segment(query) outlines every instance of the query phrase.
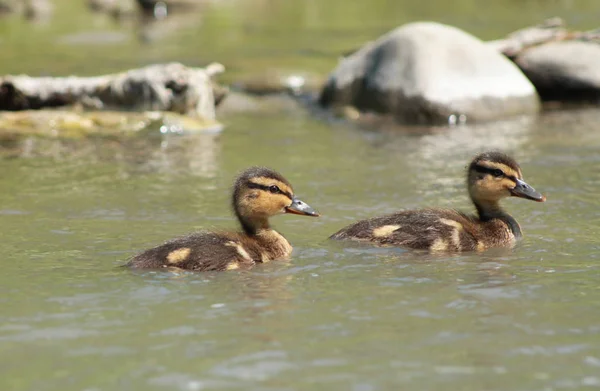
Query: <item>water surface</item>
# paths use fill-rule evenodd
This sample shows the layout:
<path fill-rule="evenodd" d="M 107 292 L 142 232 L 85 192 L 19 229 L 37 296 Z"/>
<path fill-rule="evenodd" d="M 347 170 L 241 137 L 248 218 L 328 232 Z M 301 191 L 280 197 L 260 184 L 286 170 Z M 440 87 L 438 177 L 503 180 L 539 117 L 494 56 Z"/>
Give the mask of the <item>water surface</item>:
<path fill-rule="evenodd" d="M 265 114 L 240 113 L 222 118 L 227 127 L 224 133 L 161 138 L 66 140 L 38 139 L 3 142 L 0 163 L 0 287 L 0 388 L 8 390 L 64 391 L 69 390 L 371 390 L 394 389 L 433 390 L 554 390 L 600 388 L 600 198 L 600 114 L 594 109 L 547 113 L 536 119 L 517 119 L 490 125 L 437 130 L 424 134 L 357 129 L 341 122 L 323 120 L 298 106 L 297 110 Z M 324 238 L 354 220 L 411 207 L 438 206 L 471 210 L 464 187 L 464 169 L 475 152 L 499 147 L 518 158 L 527 181 L 549 197 L 545 205 L 512 198 L 504 203 L 521 224 L 526 238 L 514 249 L 495 249 L 481 254 L 437 256 L 329 242 Z M 133 272 L 118 267 L 135 251 L 198 228 L 235 228 L 229 209 L 229 188 L 236 173 L 252 164 L 264 164 L 280 170 L 293 184 L 297 195 L 323 213 L 319 219 L 280 215 L 273 223 L 296 246 L 291 260 L 266 264 L 249 271 L 208 274 Z M 299 47 L 335 41 L 349 32 L 369 40 L 391 25 L 386 1 L 373 8 L 360 1 L 365 17 L 346 2 L 303 2 L 303 45 L 290 45 L 273 37 L 258 52 L 258 36 L 284 31 L 286 20 L 253 19 L 242 11 L 213 9 L 247 27 L 249 47 L 240 49 L 262 59 L 302 57 L 300 65 L 317 62 L 311 53 L 289 54 Z M 585 23 L 588 12 L 556 2 L 501 2 L 518 20 L 496 15 L 493 7 L 472 18 L 456 9 L 449 14 L 421 3 L 419 12 L 397 8 L 400 20 L 416 14 L 458 21 L 493 35 L 502 22 L 506 30 L 526 19 L 528 24 L 556 8 Z M 84 62 L 74 50 L 68 63 L 48 60 L 43 67 L 66 73 L 87 63 L 89 73 L 113 66 L 125 66 L 133 59 L 168 58 L 158 44 L 98 65 L 92 55 Z M 229 46 L 243 38 L 214 41 L 207 51 L 238 56 Z M 15 55 L 33 60 L 22 67 L 36 70 L 35 54 L 23 51 Z M 280 2 L 256 2 L 276 5 L 291 15 L 293 9 Z M 182 47 L 178 53 L 184 59 L 194 57 Z M 322 61 L 330 66 L 336 61 L 333 53 Z M 476 23 L 487 16 L 492 27 Z M 123 48 L 112 43 L 104 50 Z"/>

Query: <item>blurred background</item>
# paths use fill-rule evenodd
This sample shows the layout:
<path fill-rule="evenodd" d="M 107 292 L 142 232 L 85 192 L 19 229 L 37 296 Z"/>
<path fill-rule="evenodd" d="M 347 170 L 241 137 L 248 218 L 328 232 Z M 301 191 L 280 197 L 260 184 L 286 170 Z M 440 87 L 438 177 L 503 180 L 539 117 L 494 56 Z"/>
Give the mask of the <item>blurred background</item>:
<path fill-rule="evenodd" d="M 54 132 L 54 121 L 24 122 L 40 134 L 0 133 L 0 389 L 10 391 L 215 390 L 474 390 L 577 390 L 600 387 L 600 113 L 596 106 L 548 108 L 541 115 L 453 127 L 375 129 L 334 118 L 283 92 L 265 94 L 264 79 L 301 75 L 316 92 L 342 55 L 404 23 L 429 19 L 455 26 L 487 41 L 558 15 L 574 30 L 598 28 L 599 0 L 405 0 L 237 0 L 125 1 L 2 1 L 0 24 L 0 74 L 28 74 L 32 76 L 91 76 L 172 61 L 195 67 L 219 61 L 227 70 L 217 79 L 242 96 L 228 95 L 229 107 L 216 113 L 225 130 L 183 134 L 162 134 L 158 126 L 130 134 L 83 136 L 76 132 Z M 437 206 L 473 211 L 464 187 L 465 168 L 475 152 L 499 148 L 518 159 L 527 182 L 549 198 L 544 204 L 508 199 L 505 206 L 522 225 L 525 237 L 516 247 L 473 254 L 430 255 L 331 243 L 325 238 L 353 221 L 406 208 Z M 236 229 L 229 209 L 231 181 L 239 171 L 255 163 L 276 168 L 290 180 L 297 195 L 321 212 L 319 220 L 283 215 L 272 222 L 295 246 L 291 260 L 258 265 L 254 270 L 213 274 L 134 272 L 120 267 L 134 252 L 196 229 Z"/>
<path fill-rule="evenodd" d="M 0 57 L 3 74 L 27 73 L 33 75 L 91 75 L 115 72 L 157 62 L 178 61 L 190 66 L 201 66 L 218 60 L 228 68 L 222 80 L 229 82 L 270 69 L 312 73 L 324 77 L 335 66 L 340 55 L 361 45 L 402 24 L 420 20 L 431 20 L 456 26 L 484 40 L 498 39 L 515 30 L 538 23 L 549 17 L 561 16 L 572 29 L 597 28 L 598 3 L 593 0 L 506 0 L 487 3 L 475 0 L 439 1 L 329 0 L 325 1 L 311 0 L 286 1 L 280 0 L 177 0 L 163 2 L 138 0 L 94 0 L 90 1 L 53 0 L 5 1 L 5 12 L 1 24 L 2 51 Z M 37 11 L 28 11 L 21 2 Z"/>

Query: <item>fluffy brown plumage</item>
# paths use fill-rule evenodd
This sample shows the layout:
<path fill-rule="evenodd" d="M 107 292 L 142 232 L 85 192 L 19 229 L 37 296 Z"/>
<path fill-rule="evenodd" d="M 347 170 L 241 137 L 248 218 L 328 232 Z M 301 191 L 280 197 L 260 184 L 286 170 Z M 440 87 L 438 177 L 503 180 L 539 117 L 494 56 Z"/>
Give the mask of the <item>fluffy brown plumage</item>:
<path fill-rule="evenodd" d="M 234 212 L 242 227 L 242 232 L 199 232 L 171 240 L 163 244 L 140 253 L 131 258 L 125 266 L 135 268 L 163 268 L 172 267 L 196 271 L 218 271 L 248 268 L 258 263 L 285 258 L 291 254 L 292 248 L 288 241 L 269 226 L 269 218 L 277 214 L 290 213 L 318 217 L 318 213 L 309 206 L 294 196 L 291 184 L 280 174 L 270 169 L 262 167 L 252 167 L 240 174 L 234 184 L 232 203 Z"/>
<path fill-rule="evenodd" d="M 483 250 L 491 247 L 510 246 L 521 236 L 520 227 L 516 220 L 502 209 L 499 204 L 500 199 L 512 196 L 543 202 L 546 198 L 523 181 L 520 167 L 511 157 L 499 152 L 485 152 L 475 157 L 469 166 L 467 174 L 467 183 L 470 197 L 477 210 L 477 215 L 470 216 L 454 210 L 440 209 L 427 209 L 402 211 L 389 215 L 360 221 L 341 230 L 329 238 L 339 240 L 350 240 L 370 242 L 379 245 L 397 246 L 409 249 L 418 249 L 436 252 L 449 252 Z"/>

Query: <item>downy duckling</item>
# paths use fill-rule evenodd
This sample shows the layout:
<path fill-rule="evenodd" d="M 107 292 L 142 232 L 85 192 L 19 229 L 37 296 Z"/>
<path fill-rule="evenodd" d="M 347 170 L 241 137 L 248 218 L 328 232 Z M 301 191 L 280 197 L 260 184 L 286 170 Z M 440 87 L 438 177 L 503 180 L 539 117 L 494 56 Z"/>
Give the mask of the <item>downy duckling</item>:
<path fill-rule="evenodd" d="M 256 264 L 288 257 L 292 251 L 292 246 L 282 235 L 270 227 L 269 218 L 279 214 L 288 213 L 309 216 L 319 216 L 318 212 L 302 201 L 294 196 L 291 184 L 280 174 L 270 169 L 262 167 L 252 167 L 240 174 L 234 184 L 232 203 L 234 212 L 241 225 L 242 232 L 213 232 L 205 231 L 174 239 L 156 247 L 147 250 L 131 258 L 126 265 L 133 268 L 161 268 L 172 267 L 196 271 L 218 271 L 248 268 Z"/>
<path fill-rule="evenodd" d="M 427 209 L 402 211 L 389 215 L 360 221 L 345 228 L 334 234 L 329 238 L 339 240 L 350 240 L 371 242 L 378 245 L 388 245 L 411 249 L 419 249 L 437 252 L 481 251 L 491 247 L 512 246 L 522 235 L 520 227 L 516 220 L 502 209 L 499 203 L 501 199 L 512 196 L 542 202 L 547 199 L 524 181 L 520 167 L 511 157 L 499 152 L 486 152 L 476 156 L 468 166 L 467 181 L 469 195 L 477 210 L 477 215 L 470 216 L 454 210 L 444 209 Z"/>

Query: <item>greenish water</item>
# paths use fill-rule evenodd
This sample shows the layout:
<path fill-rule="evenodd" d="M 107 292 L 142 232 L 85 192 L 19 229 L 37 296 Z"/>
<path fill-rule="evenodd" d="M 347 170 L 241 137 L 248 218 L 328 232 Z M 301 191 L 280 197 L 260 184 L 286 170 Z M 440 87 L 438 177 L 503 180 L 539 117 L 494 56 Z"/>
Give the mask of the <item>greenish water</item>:
<path fill-rule="evenodd" d="M 17 18 L 0 20 L 0 61 L 2 72 L 53 75 L 75 74 L 90 75 L 105 72 L 113 72 L 154 62 L 180 61 L 188 65 L 203 65 L 216 61 L 223 63 L 228 69 L 222 80 L 233 81 L 272 69 L 315 72 L 324 76 L 334 67 L 340 54 L 356 48 L 401 24 L 419 20 L 432 20 L 454 25 L 487 40 L 500 38 L 515 30 L 538 23 L 549 17 L 560 16 L 574 29 L 597 29 L 598 4 L 596 0 L 505 0 L 485 3 L 475 0 L 433 1 L 345 0 L 231 0 L 205 1 L 205 6 L 167 22 L 143 28 L 135 17 L 118 23 L 107 16 L 87 12 L 84 1 L 54 0 L 56 6 L 50 23 L 30 25 Z"/>
<path fill-rule="evenodd" d="M 221 134 L 161 138 L 68 140 L 28 139 L 2 144 L 0 157 L 0 287 L 0 390 L 202 390 L 225 389 L 262 390 L 554 390 L 600 388 L 600 113 L 596 110 L 549 112 L 539 118 L 429 132 L 423 135 L 355 129 L 342 123 L 326 121 L 299 107 L 272 113 L 237 113 L 221 118 L 228 128 Z M 589 21 L 593 3 L 533 2 L 500 2 L 474 17 L 475 2 L 459 2 L 450 10 L 426 4 L 370 5 L 366 2 L 295 2 L 304 22 L 291 25 L 295 8 L 286 2 L 248 1 L 213 8 L 197 31 L 225 26 L 248 32 L 229 39 L 225 28 L 221 29 L 222 41 L 201 37 L 193 45 L 207 45 L 211 60 L 243 64 L 244 52 L 252 58 L 234 72 L 253 72 L 258 61 L 284 66 L 300 57 L 297 68 L 315 71 L 333 66 L 337 48 L 348 48 L 389 28 L 395 12 L 400 22 L 421 15 L 479 29 L 486 37 L 558 13 L 570 15 L 572 23 Z M 464 169 L 473 153 L 492 148 L 506 149 L 520 161 L 527 182 L 549 197 L 545 205 L 516 199 L 504 203 L 521 224 L 526 238 L 516 247 L 473 254 L 435 256 L 327 242 L 324 238 L 354 220 L 403 208 L 438 206 L 469 209 L 464 187 Z M 229 188 L 236 172 L 252 164 L 268 165 L 282 172 L 294 185 L 296 194 L 323 213 L 319 220 L 288 215 L 275 218 L 273 223 L 296 247 L 290 262 L 272 262 L 249 271 L 214 274 L 175 274 L 131 271 L 118 268 L 132 252 L 199 228 L 234 228 L 229 209 Z M 4 72 L 44 68 L 59 74 L 84 69 L 87 73 L 180 56 L 184 61 L 197 57 L 186 46 L 174 47 L 175 35 L 147 47 L 134 43 L 103 45 L 85 60 L 77 47 L 56 46 L 72 55 L 63 63 L 55 56 L 40 64 L 31 52 L 11 52 L 23 65 L 3 61 Z M 322 58 L 297 49 L 314 44 L 332 51 Z M 273 35 L 289 27 L 296 33 L 291 46 Z M 70 27 L 61 25 L 46 28 L 86 30 L 85 14 Z M 95 58 L 113 47 L 118 53 L 100 65 Z M 255 20 L 259 6 L 273 11 Z M 196 30 L 188 27 L 177 34 L 192 36 Z M 11 46 L 21 38 L 11 34 Z M 12 20 L 13 29 L 25 29 Z"/>

